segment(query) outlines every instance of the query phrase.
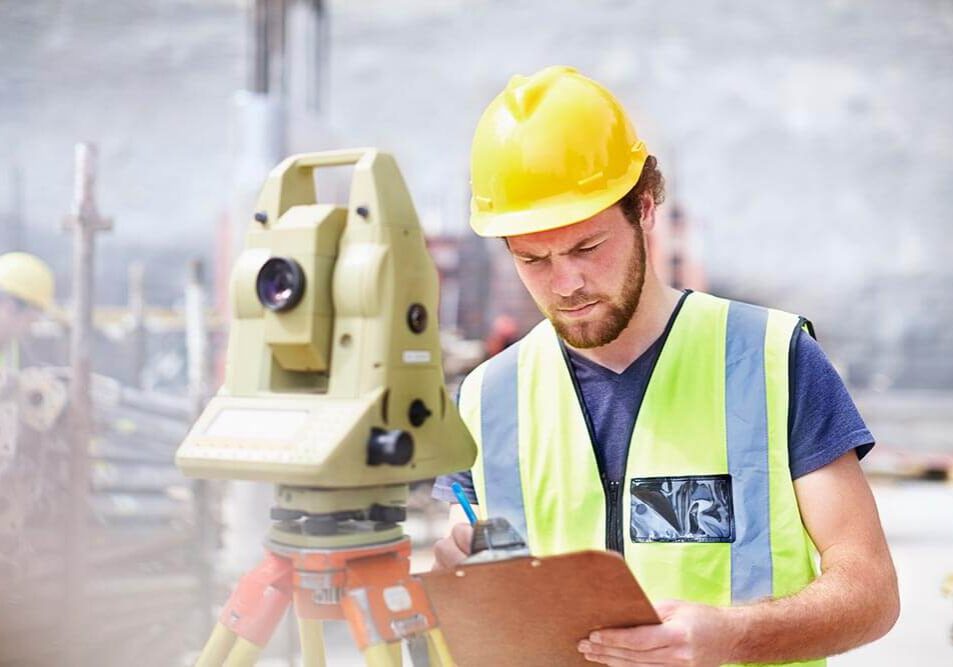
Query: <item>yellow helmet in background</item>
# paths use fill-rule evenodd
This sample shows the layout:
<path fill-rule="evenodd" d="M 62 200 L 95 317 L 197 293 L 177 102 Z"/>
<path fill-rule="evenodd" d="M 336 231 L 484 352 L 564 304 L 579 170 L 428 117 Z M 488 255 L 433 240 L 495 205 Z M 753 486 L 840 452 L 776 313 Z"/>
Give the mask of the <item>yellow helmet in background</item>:
<path fill-rule="evenodd" d="M 537 232 L 569 225 L 590 217 L 614 204 L 637 183 L 648 153 L 619 101 L 605 88 L 569 67 L 552 66 L 529 76 L 515 75 L 484 112 L 476 128 L 471 151 L 471 226 L 479 236 L 509 236 Z"/>
<path fill-rule="evenodd" d="M 21 252 L 10 252 L 0 256 L 0 292 L 4 292 L 45 311 L 49 311 L 53 304 L 54 294 L 54 278 L 52 270 L 45 262 L 32 254 Z"/>

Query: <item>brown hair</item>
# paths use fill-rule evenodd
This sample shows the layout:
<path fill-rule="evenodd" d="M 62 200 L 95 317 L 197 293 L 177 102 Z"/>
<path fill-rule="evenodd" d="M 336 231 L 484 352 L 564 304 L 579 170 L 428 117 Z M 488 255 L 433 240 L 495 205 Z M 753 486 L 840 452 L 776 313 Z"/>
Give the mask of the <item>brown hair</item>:
<path fill-rule="evenodd" d="M 618 202 L 621 209 L 627 220 L 634 225 L 638 225 L 641 220 L 641 203 L 643 194 L 649 194 L 656 206 L 664 202 L 665 196 L 665 179 L 658 167 L 656 157 L 649 155 L 646 160 L 638 181 Z"/>

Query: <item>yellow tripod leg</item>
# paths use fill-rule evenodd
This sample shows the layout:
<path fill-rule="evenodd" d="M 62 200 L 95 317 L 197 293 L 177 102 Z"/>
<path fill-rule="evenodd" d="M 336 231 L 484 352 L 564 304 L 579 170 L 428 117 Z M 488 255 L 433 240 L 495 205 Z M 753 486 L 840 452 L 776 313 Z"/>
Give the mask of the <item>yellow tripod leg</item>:
<path fill-rule="evenodd" d="M 369 646 L 363 651 L 363 654 L 367 667 L 401 667 L 402 663 L 402 645 L 400 641 L 392 643 L 381 643 Z"/>
<path fill-rule="evenodd" d="M 326 659 L 323 634 L 323 624 L 321 620 L 305 619 L 298 617 L 298 623 L 302 661 L 302 667 L 326 667 Z"/>
<path fill-rule="evenodd" d="M 221 667 L 224 663 L 226 658 L 231 650 L 237 636 L 220 623 L 216 623 L 211 635 L 204 647 L 195 664 L 195 667 Z"/>
<path fill-rule="evenodd" d="M 430 662 L 433 667 L 454 667 L 454 663 L 445 639 L 440 628 L 435 628 L 426 632 Z"/>
<path fill-rule="evenodd" d="M 232 649 L 222 667 L 254 667 L 261 652 L 262 648 L 244 638 L 238 637 Z"/>

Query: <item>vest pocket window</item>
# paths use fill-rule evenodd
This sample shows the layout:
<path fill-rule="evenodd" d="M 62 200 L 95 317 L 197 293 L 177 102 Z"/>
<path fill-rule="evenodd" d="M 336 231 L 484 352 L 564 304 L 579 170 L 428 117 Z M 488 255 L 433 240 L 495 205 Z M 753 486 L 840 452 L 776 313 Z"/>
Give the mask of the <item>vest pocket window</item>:
<path fill-rule="evenodd" d="M 631 512 L 630 525 L 630 539 L 634 542 L 676 542 L 729 543 L 735 540 L 735 527 L 732 499 L 732 481 L 729 474 L 717 475 L 638 478 L 630 479 Z"/>

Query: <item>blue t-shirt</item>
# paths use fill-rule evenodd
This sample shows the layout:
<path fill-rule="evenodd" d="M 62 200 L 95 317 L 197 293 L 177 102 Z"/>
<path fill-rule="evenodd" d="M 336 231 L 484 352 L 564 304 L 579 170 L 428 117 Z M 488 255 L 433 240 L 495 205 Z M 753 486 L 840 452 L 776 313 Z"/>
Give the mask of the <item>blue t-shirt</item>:
<path fill-rule="evenodd" d="M 789 466 L 793 480 L 830 464 L 849 450 L 855 450 L 860 459 L 873 448 L 874 440 L 858 411 L 843 382 L 815 339 L 800 329 L 795 346 L 790 403 Z M 611 481 L 623 481 L 628 447 L 632 431 L 651 373 L 663 344 L 664 335 L 654 343 L 622 373 L 616 373 L 570 350 L 568 356 L 595 434 L 595 448 L 600 467 Z M 437 477 L 432 496 L 443 501 L 456 502 L 450 486 L 455 481 L 460 482 L 471 502 L 477 503 L 470 471 Z"/>

